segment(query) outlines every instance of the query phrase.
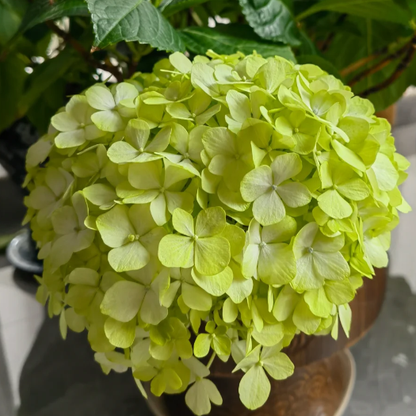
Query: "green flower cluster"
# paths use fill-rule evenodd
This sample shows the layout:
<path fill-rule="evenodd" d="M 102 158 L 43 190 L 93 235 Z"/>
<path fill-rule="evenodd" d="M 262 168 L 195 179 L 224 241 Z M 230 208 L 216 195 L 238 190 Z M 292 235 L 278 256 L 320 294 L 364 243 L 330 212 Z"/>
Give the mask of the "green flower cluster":
<path fill-rule="evenodd" d="M 142 394 L 146 395 L 141 382 L 149 382 L 153 394 L 186 392 L 186 402 L 196 415 L 209 414 L 211 402 L 219 406 L 223 399 L 209 377 L 209 367 L 216 356 L 225 362 L 232 357 L 238 370 L 244 371 L 239 390 L 241 400 L 250 410 L 263 406 L 270 393 L 269 376 L 278 380 L 290 377 L 295 367 L 282 351 L 298 333 L 338 336 L 339 323 L 348 334 L 351 319 L 349 303 L 362 283 L 362 276 L 372 277 L 375 267 L 386 267 L 391 230 L 399 223 L 398 211 L 410 211 L 397 186 L 405 180 L 408 160 L 396 153 L 388 122 L 375 116 L 371 102 L 352 95 L 350 89 L 315 65 L 296 65 L 279 57 L 264 59 L 258 54 L 221 56 L 209 51 L 209 57 L 198 56 L 192 61 L 178 52 L 156 64 L 153 74 L 138 74 L 131 80 L 109 87 L 99 83 L 81 94 L 71 97 L 66 107 L 52 117 L 50 132 L 30 149 L 27 160 L 28 216 L 44 265 L 37 298 L 48 305 L 50 315 L 59 315 L 62 334 L 65 338 L 68 328 L 79 333 L 85 329 L 96 358 L 105 372 L 130 370 Z"/>

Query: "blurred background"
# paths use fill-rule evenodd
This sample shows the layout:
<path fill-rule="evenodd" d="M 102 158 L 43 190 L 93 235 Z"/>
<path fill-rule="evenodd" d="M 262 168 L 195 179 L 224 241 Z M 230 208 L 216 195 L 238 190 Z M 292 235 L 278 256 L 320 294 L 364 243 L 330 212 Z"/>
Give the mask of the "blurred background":
<path fill-rule="evenodd" d="M 97 81 L 115 82 L 131 77 L 138 71 L 151 71 L 155 62 L 172 50 L 187 50 L 188 55 L 203 54 L 210 48 L 221 54 L 232 54 L 239 50 L 247 54 L 255 50 L 265 56 L 280 55 L 301 63 L 315 63 L 350 86 L 355 93 L 370 99 L 378 111 L 392 122 L 397 150 L 412 162 L 402 193 L 411 206 L 416 207 L 416 87 L 415 31 L 416 2 L 412 0 L 331 1 L 327 0 L 267 0 L 260 2 L 249 0 L 169 0 L 145 2 L 137 6 L 134 24 L 144 28 L 128 38 L 116 37 L 99 22 L 93 27 L 95 4 L 112 4 L 112 0 L 0 0 L 0 416 L 58 416 L 73 415 L 128 416 L 150 414 L 129 377 L 117 374 L 103 375 L 83 334 L 70 333 L 65 343 L 60 337 L 57 320 L 45 319 L 45 309 L 35 300 L 36 284 L 32 274 L 40 273 L 33 245 L 27 232 L 22 231 L 21 222 L 25 214 L 23 203 L 24 160 L 28 147 L 47 131 L 50 117 L 63 105 L 71 94 L 78 93 Z M 355 387 L 345 416 L 415 416 L 416 409 L 416 212 L 404 216 L 399 226 L 393 231 L 387 292 L 381 316 L 365 338 L 352 348 L 357 370 Z M 154 31 L 158 21 L 173 40 L 168 47 L 163 42 L 164 36 Z M 106 22 L 123 28 L 123 19 L 115 9 Z M 153 18 L 146 21 L 140 20 L 141 7 L 151 8 Z M 14 236 L 14 243 L 5 251 Z M 104 38 L 97 33 L 107 33 Z"/>

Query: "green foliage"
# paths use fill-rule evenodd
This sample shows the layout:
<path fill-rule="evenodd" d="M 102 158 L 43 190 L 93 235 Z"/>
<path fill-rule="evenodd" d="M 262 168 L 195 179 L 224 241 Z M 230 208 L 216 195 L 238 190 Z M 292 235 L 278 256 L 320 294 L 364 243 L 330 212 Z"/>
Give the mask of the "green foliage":
<path fill-rule="evenodd" d="M 18 33 L 22 33 L 35 26 L 46 21 L 54 20 L 69 16 L 88 16 L 88 9 L 84 0 L 56 0 L 52 2 L 49 0 L 34 0 L 28 7 L 19 27 Z"/>
<path fill-rule="evenodd" d="M 164 16 L 168 17 L 178 12 L 188 8 L 193 7 L 206 2 L 210 0 L 164 0 L 160 3 L 159 8 L 163 13 Z"/>
<path fill-rule="evenodd" d="M 244 14 L 247 20 L 250 25 L 260 37 L 269 40 L 283 43 L 295 46 L 299 45 L 298 32 L 292 15 L 288 7 L 284 1 L 280 0 L 271 0 L 260 2 L 253 0 L 239 0 L 241 6 Z"/>
<path fill-rule="evenodd" d="M 219 25 L 214 29 L 206 27 L 189 27 L 184 29 L 181 34 L 188 50 L 196 54 L 205 54 L 207 50 L 214 50 L 220 54 L 232 54 L 237 50 L 245 54 L 249 54 L 255 51 L 265 57 L 276 56 L 281 56 L 292 61 L 296 60 L 294 55 L 290 47 L 266 41 L 255 35 L 249 27 L 245 25 L 240 25 L 233 24 L 229 25 Z"/>
<path fill-rule="evenodd" d="M 315 13 L 322 11 L 330 11 L 349 14 L 369 19 L 382 20 L 399 23 L 406 24 L 409 22 L 409 15 L 406 10 L 400 7 L 391 0 L 368 0 L 364 2 L 357 0 L 322 0 L 314 5 L 301 14 L 297 16 L 298 20 L 303 19 Z"/>
<path fill-rule="evenodd" d="M 0 109 L 2 116 L 0 119 L 0 131 L 2 130 L 15 120 L 19 99 L 23 91 L 25 79 L 27 76 L 24 71 L 25 63 L 17 55 L 9 55 L 6 60 L 0 63 L 0 93 L 2 98 L 0 102 Z"/>
<path fill-rule="evenodd" d="M 103 372 L 131 370 L 137 386 L 145 396 L 141 382 L 150 382 L 150 391 L 156 395 L 186 392 L 186 403 L 197 416 L 209 413 L 212 405 L 222 405 L 222 397 L 209 377 L 212 360 L 235 361 L 235 371 L 243 371 L 238 393 L 244 406 L 255 410 L 267 401 L 271 387 L 269 377 L 280 381 L 292 375 L 295 366 L 282 351 L 297 334 L 338 336 L 340 325 L 348 336 L 353 315 L 349 306 L 362 282 L 361 276 L 373 276 L 375 267 L 386 267 L 391 230 L 399 223 L 399 213 L 411 210 L 397 187 L 406 178 L 407 160 L 396 152 L 388 121 L 375 117 L 372 103 L 354 95 L 341 81 L 312 64 L 298 65 L 277 56 L 266 59 L 258 54 L 219 55 L 209 50 L 208 56 L 196 56 L 192 61 L 179 51 L 156 63 L 153 73 L 136 74 L 134 79 L 109 86 L 99 83 L 72 97 L 51 120 L 50 131 L 29 150 L 27 161 L 27 214 L 45 266 L 36 298 L 47 305 L 50 316 L 59 315 L 61 332 L 85 330 Z M 207 366 L 198 359 L 211 355 Z"/>
<path fill-rule="evenodd" d="M 87 0 L 88 6 L 91 13 L 91 18 L 94 26 L 95 38 L 95 46 L 100 47 L 104 47 L 122 41 L 135 41 L 148 44 L 160 50 L 173 51 L 181 51 L 185 49 L 179 35 L 159 11 L 151 2 L 143 0 L 127 0 L 121 3 L 116 4 L 110 0 Z"/>

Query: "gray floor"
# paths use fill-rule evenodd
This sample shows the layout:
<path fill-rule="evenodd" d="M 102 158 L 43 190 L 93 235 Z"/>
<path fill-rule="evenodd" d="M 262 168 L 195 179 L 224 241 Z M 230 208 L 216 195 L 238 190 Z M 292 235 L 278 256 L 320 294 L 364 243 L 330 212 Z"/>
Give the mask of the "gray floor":
<path fill-rule="evenodd" d="M 386 297 L 382 312 L 374 326 L 363 340 L 351 349 L 356 362 L 357 376 L 354 392 L 348 409 L 344 416 L 416 416 L 416 296 L 411 293 L 409 286 L 404 279 L 389 279 Z"/>
<path fill-rule="evenodd" d="M 70 334 L 66 343 L 60 339 L 56 321 L 44 320 L 43 310 L 36 302 L 28 284 L 14 270 L 0 253 L 0 416 L 13 416 L 11 409 L 22 406 L 18 416 L 114 416 L 144 416 L 149 414 L 130 378 L 118 375 L 104 376 L 93 361 L 91 352 L 83 334 Z M 357 364 L 357 380 L 350 404 L 344 416 L 416 416 L 416 244 L 414 240 L 416 233 L 416 211 L 403 218 L 392 239 L 390 276 L 386 300 L 380 317 L 369 333 L 352 351 Z M 416 96 L 407 96 L 399 104 L 395 132 L 397 148 L 413 162 L 408 181 L 402 190 L 411 206 L 416 207 Z M 6 178 L 0 167 L 0 234 L 17 231 L 24 211 L 21 201 L 20 190 Z"/>

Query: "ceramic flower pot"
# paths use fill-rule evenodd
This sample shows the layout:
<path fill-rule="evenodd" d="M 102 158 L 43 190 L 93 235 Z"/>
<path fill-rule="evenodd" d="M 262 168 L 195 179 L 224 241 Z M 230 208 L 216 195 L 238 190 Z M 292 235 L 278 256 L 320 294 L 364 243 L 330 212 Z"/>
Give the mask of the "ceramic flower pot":
<path fill-rule="evenodd" d="M 358 290 L 357 295 L 351 304 L 353 316 L 350 339 L 342 332 L 336 342 L 331 336 L 314 336 L 298 335 L 286 351 L 296 368 L 292 377 L 282 381 L 270 380 L 272 385 L 270 397 L 264 406 L 254 411 L 250 411 L 242 405 L 238 395 L 238 386 L 242 376 L 241 372 L 232 373 L 233 365 L 216 360 L 213 364 L 211 378 L 218 387 L 224 401 L 223 406 L 213 406 L 211 412 L 212 416 L 335 416 L 341 416 L 346 408 L 353 389 L 355 376 L 355 365 L 348 348 L 355 344 L 365 335 L 377 318 L 383 304 L 387 277 L 386 269 L 378 269 L 373 280 L 366 279 L 363 287 Z M 165 395 L 160 398 L 149 395 L 149 405 L 156 416 L 191 416 L 192 412 L 186 406 L 183 393 L 178 395 Z"/>

